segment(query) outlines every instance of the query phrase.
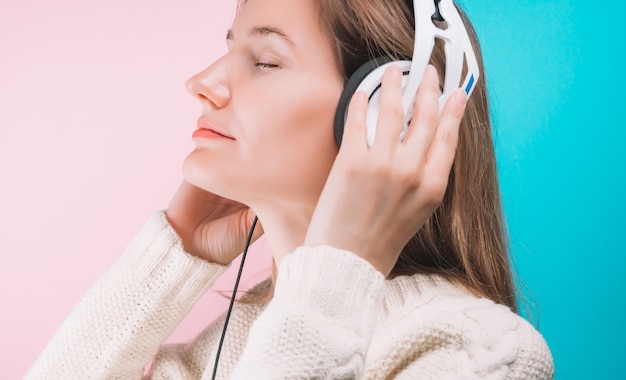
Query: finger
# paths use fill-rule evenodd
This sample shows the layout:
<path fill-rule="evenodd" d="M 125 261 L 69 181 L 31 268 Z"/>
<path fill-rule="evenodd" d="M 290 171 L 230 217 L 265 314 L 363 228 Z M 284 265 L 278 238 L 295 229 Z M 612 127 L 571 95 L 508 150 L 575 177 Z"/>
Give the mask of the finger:
<path fill-rule="evenodd" d="M 357 91 L 352 97 L 349 104 L 340 151 L 346 151 L 355 152 L 367 150 L 366 116 L 368 103 L 368 98 L 366 93 L 362 91 Z"/>
<path fill-rule="evenodd" d="M 458 142 L 459 128 L 464 114 L 466 103 L 466 95 L 463 89 L 457 89 L 451 95 L 445 105 L 442 113 L 440 122 L 433 142 L 428 153 L 426 167 L 427 172 L 424 177 L 439 178 L 442 180 L 445 187 L 454 159 Z"/>
<path fill-rule="evenodd" d="M 416 163 L 422 163 L 432 144 L 435 135 L 440 123 L 439 110 L 439 98 L 440 94 L 438 74 L 436 69 L 432 65 L 428 65 L 419 87 L 414 106 L 414 111 L 412 120 L 409 127 L 406 132 L 403 146 L 407 152 L 412 158 L 411 162 Z"/>
<path fill-rule="evenodd" d="M 379 113 L 376 128 L 376 132 L 374 146 L 383 149 L 395 148 L 399 142 L 404 119 L 404 112 L 402 102 L 402 91 L 401 86 L 403 73 L 399 66 L 392 64 L 385 71 L 382 81 L 380 103 Z"/>
<path fill-rule="evenodd" d="M 259 219 L 256 224 L 255 226 L 254 221 L 257 216 L 251 209 L 247 209 L 245 213 L 246 223 L 248 227 L 248 229 L 251 229 L 253 225 L 254 225 L 254 229 L 252 238 L 251 242 L 252 242 L 256 241 L 259 237 L 263 235 L 264 231 L 263 227 Z"/>

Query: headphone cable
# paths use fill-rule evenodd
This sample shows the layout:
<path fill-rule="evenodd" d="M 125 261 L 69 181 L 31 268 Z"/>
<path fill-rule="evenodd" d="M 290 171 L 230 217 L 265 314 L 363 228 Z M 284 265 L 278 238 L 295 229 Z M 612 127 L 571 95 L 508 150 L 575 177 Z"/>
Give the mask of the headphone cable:
<path fill-rule="evenodd" d="M 217 371 L 219 359 L 221 352 L 227 329 L 229 320 L 234 304 L 244 264 L 248 249 L 250 245 L 252 238 L 254 230 L 258 220 L 257 215 L 255 217 L 248 235 L 245 247 L 243 252 L 239 269 L 237 277 L 234 286 L 233 292 L 230 301 L 224 325 L 218 347 L 212 376 L 212 380 L 215 380 L 216 378 Z"/>

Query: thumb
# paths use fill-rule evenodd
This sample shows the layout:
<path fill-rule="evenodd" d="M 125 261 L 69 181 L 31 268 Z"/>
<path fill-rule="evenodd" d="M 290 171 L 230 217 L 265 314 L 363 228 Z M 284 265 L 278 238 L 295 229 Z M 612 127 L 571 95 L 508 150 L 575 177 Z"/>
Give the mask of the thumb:
<path fill-rule="evenodd" d="M 248 208 L 245 212 L 244 218 L 245 222 L 245 235 L 246 242 L 252 230 L 252 235 L 250 243 L 252 243 L 258 239 L 258 238 L 264 234 L 264 230 L 262 225 L 258 219 L 256 214 L 252 210 Z"/>

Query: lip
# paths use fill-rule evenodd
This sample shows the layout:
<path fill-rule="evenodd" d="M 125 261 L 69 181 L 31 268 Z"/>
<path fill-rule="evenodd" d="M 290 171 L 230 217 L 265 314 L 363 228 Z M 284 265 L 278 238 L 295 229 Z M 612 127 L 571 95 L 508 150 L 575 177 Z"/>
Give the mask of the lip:
<path fill-rule="evenodd" d="M 233 137 L 226 133 L 221 129 L 216 127 L 204 118 L 200 118 L 197 123 L 197 130 L 193 132 L 192 138 L 224 138 L 228 139 L 235 140 Z"/>

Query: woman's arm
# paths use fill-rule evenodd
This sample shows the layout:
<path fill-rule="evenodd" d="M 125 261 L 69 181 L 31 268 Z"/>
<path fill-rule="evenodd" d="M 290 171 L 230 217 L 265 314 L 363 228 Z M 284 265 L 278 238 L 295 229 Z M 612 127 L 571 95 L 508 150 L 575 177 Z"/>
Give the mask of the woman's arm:
<path fill-rule="evenodd" d="M 413 288 L 402 297 L 392 296 L 386 300 L 387 307 L 402 308 L 402 313 L 383 316 L 382 304 L 385 285 L 382 275 L 366 261 L 352 253 L 324 246 L 302 247 L 284 259 L 279 268 L 274 298 L 253 325 L 243 354 L 231 379 L 281 379 L 286 378 L 309 379 L 346 379 L 379 378 L 416 379 L 421 378 L 506 379 L 513 378 L 543 380 L 552 379 L 554 372 L 552 357 L 543 337 L 527 322 L 504 306 L 466 294 L 460 289 L 453 292 L 433 284 L 434 288 Z"/>
<path fill-rule="evenodd" d="M 199 298 L 225 270 L 225 266 L 214 264 L 187 254 L 183 249 L 180 239 L 168 222 L 164 213 L 160 212 L 151 217 L 123 254 L 94 284 L 65 321 L 28 373 L 25 379 L 140 379 L 146 365 L 162 344 Z"/>

